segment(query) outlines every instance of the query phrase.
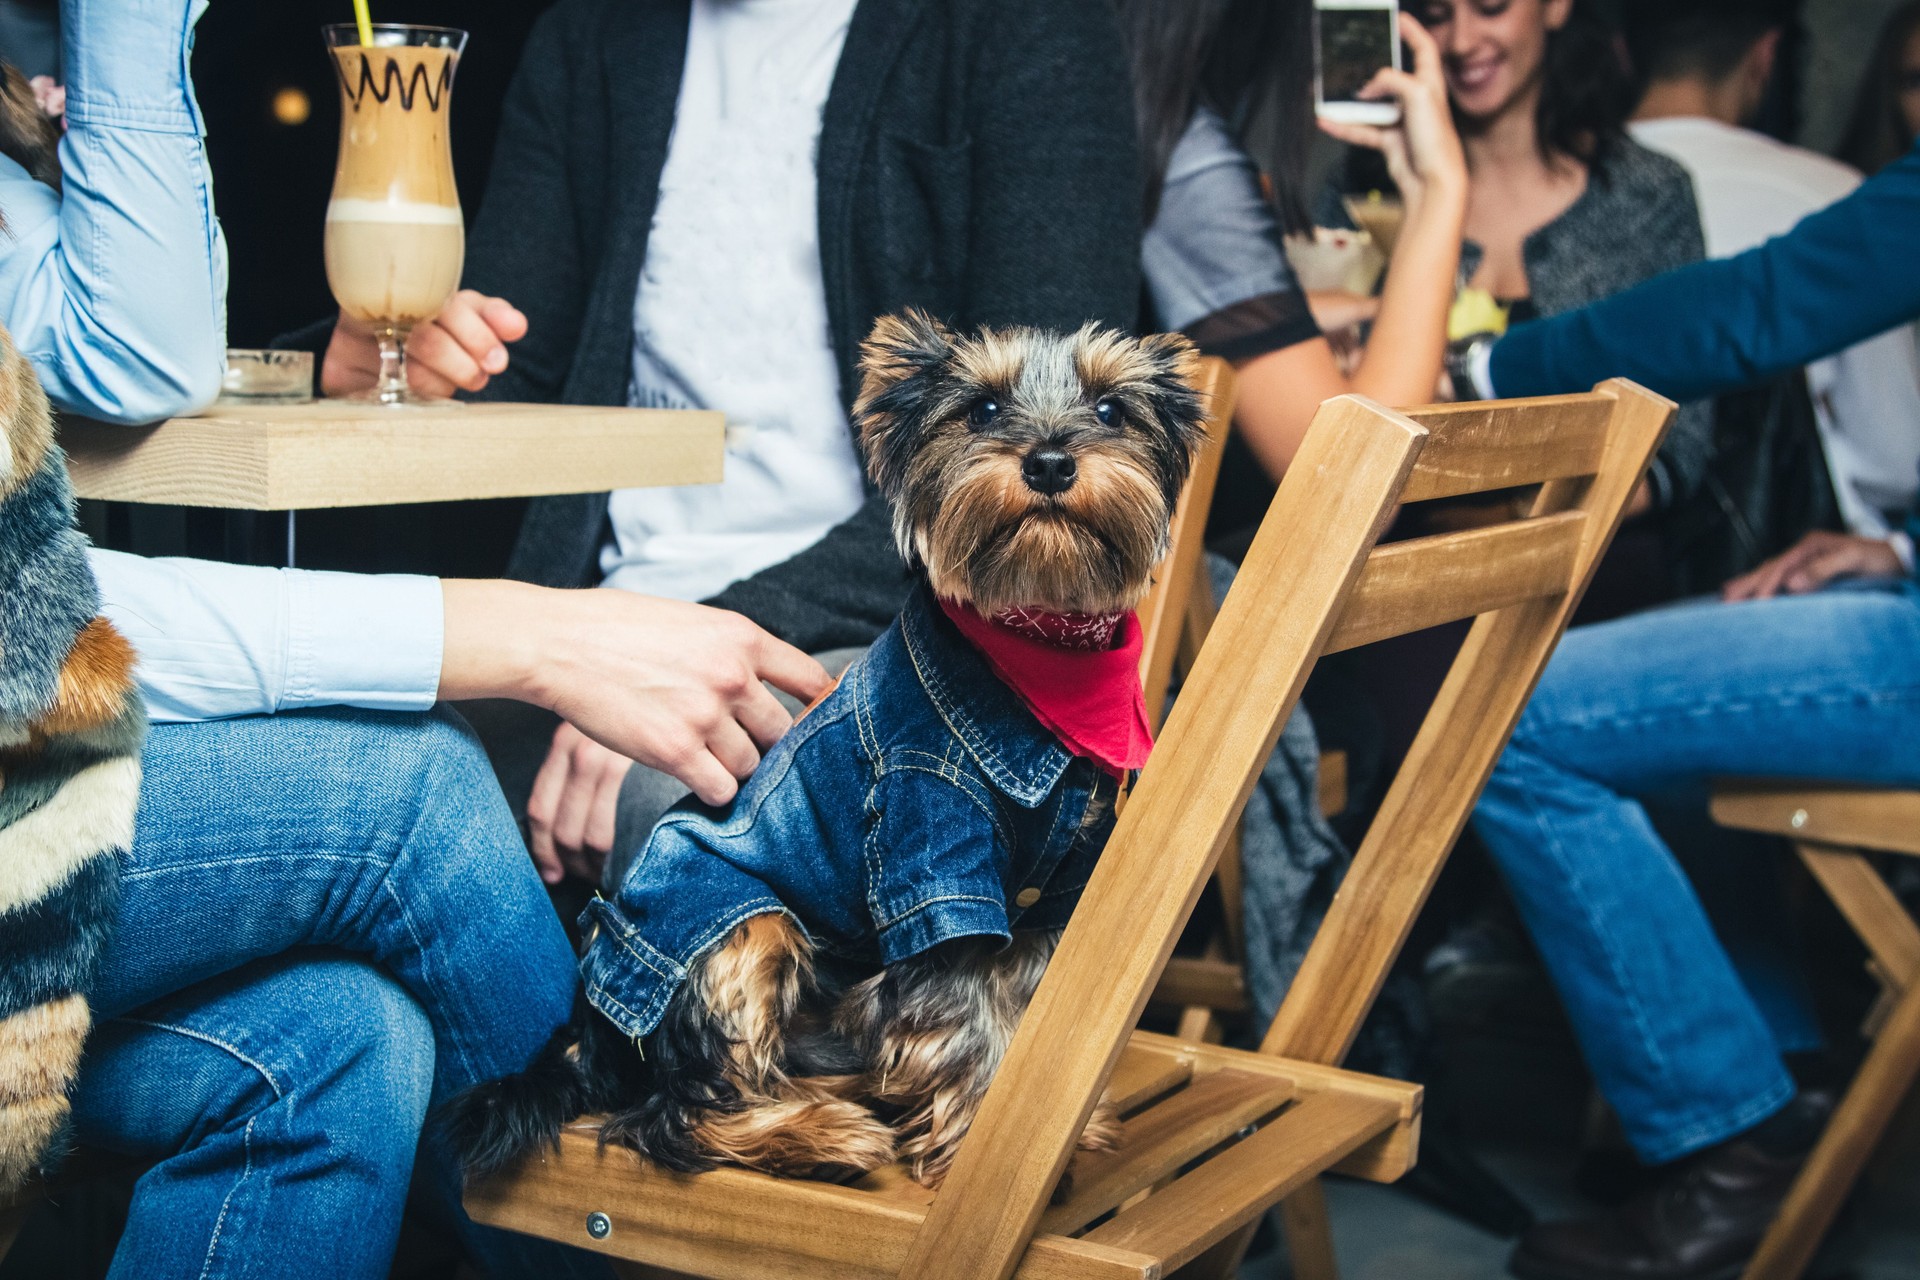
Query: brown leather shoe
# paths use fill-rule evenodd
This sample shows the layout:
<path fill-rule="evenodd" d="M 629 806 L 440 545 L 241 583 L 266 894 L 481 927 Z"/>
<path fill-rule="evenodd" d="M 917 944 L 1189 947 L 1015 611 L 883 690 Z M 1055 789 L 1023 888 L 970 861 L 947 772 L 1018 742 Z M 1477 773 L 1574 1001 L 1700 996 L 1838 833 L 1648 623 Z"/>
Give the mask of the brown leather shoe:
<path fill-rule="evenodd" d="M 1805 1158 L 1771 1156 L 1751 1141 L 1736 1140 L 1702 1153 L 1643 1194 L 1607 1214 L 1593 1218 L 1538 1225 L 1525 1233 L 1510 1260 L 1510 1271 L 1522 1280 L 1723 1280 L 1738 1276 L 1760 1241 Z"/>

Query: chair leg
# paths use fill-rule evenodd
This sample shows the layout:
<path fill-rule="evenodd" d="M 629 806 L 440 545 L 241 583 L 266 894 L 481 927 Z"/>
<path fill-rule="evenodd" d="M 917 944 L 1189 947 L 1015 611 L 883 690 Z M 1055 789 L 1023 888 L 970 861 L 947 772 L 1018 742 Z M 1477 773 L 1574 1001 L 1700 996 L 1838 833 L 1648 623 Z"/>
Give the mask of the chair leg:
<path fill-rule="evenodd" d="M 1858 849 L 1795 841 L 1795 851 L 1866 946 L 1873 959 L 1896 987 L 1904 987 L 1920 979 L 1920 928 L 1874 866 Z"/>
<path fill-rule="evenodd" d="M 1846 1093 L 1743 1276 L 1745 1280 L 1794 1280 L 1801 1276 L 1873 1150 L 1876 1143 L 1920 1071 L 1920 983 L 1909 984 Z"/>
<path fill-rule="evenodd" d="M 1338 1280 L 1338 1268 L 1332 1236 L 1330 1218 L 1322 1181 L 1315 1179 L 1304 1184 L 1281 1203 L 1282 1220 L 1293 1280 Z"/>

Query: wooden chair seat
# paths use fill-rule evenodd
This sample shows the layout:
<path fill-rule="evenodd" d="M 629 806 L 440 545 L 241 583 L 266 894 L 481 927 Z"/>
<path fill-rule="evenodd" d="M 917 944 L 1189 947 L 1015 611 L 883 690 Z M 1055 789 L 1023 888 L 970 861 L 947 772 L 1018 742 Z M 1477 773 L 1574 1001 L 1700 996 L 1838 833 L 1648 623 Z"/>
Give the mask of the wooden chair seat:
<path fill-rule="evenodd" d="M 1712 801 L 1712 814 L 1721 825 L 1802 841 L 1855 846 L 1920 856 L 1920 791 L 1898 791 L 1824 782 L 1745 781 L 1720 785 Z"/>
<path fill-rule="evenodd" d="M 1142 1280 L 1169 1274 L 1329 1166 L 1363 1178 L 1390 1182 L 1411 1167 L 1417 1147 L 1421 1088 L 1338 1069 L 1136 1031 L 1110 1078 L 1107 1091 L 1122 1114 L 1123 1141 L 1112 1151 L 1080 1154 L 1066 1193 L 1048 1206 L 1016 1276 L 1031 1279 Z M 693 1176 L 664 1171 L 619 1148 L 599 1150 L 590 1118 L 564 1134 L 561 1148 L 467 1194 L 467 1209 L 477 1221 L 596 1250 L 665 1271 L 751 1280 L 828 1275 L 856 1280 L 898 1276 L 934 1195 L 896 1166 L 846 1185 L 780 1178 L 729 1167 Z"/>

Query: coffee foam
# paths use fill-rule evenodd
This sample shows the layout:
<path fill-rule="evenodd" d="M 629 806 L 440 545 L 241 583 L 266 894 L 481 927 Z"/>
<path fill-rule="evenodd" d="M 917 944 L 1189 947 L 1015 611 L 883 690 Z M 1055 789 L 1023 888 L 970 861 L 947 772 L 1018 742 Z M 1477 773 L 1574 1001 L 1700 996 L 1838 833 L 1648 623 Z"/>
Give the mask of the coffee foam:
<path fill-rule="evenodd" d="M 450 225 L 461 225 L 463 221 L 462 209 L 457 205 L 441 205 L 422 202 L 395 202 L 353 198 L 336 198 L 329 203 L 326 216 L 327 221 Z"/>

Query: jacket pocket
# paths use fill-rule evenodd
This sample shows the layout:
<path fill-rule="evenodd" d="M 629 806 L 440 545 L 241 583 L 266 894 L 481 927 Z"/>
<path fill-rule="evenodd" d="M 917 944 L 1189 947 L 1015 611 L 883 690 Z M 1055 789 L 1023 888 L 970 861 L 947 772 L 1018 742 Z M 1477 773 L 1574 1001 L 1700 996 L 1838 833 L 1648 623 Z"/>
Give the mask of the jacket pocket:
<path fill-rule="evenodd" d="M 953 285 L 965 278 L 970 221 L 972 145 L 969 137 L 938 145 L 891 133 L 882 135 L 880 142 L 880 206 L 883 246 L 889 265 L 906 280 Z"/>

